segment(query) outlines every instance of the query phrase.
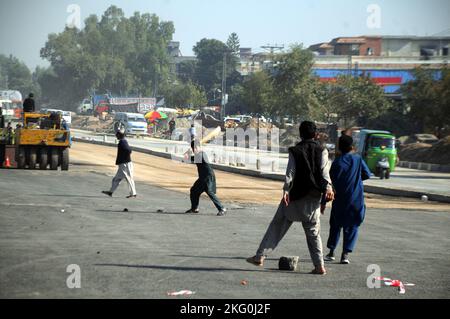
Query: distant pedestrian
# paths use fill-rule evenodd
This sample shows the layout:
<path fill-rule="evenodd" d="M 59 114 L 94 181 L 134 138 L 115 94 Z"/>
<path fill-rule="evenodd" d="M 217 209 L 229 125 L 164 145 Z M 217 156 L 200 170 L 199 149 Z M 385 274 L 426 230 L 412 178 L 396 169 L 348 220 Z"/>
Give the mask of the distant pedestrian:
<path fill-rule="evenodd" d="M 194 146 L 186 154 L 186 159 L 188 159 L 190 163 L 197 165 L 198 174 L 198 178 L 192 187 L 190 191 L 191 208 L 185 214 L 199 214 L 199 202 L 201 194 L 206 193 L 212 201 L 218 211 L 217 216 L 225 216 L 227 211 L 216 195 L 216 178 L 213 170 L 209 163 L 206 153 L 201 150 L 200 142 L 196 140 L 192 142 Z"/>
<path fill-rule="evenodd" d="M 335 190 L 335 199 L 333 203 L 330 219 L 330 231 L 327 246 L 330 250 L 329 254 L 325 258 L 326 261 L 335 261 L 335 250 L 338 245 L 341 231 L 343 228 L 343 251 L 341 257 L 341 264 L 350 264 L 348 256 L 353 251 L 357 241 L 359 228 L 365 218 L 364 188 L 363 181 L 370 178 L 370 171 L 363 159 L 359 155 L 351 154 L 353 147 L 353 138 L 347 135 L 342 135 L 339 140 L 339 150 L 341 154 L 333 163 L 330 172 L 331 179 Z"/>
<path fill-rule="evenodd" d="M 116 174 L 112 181 L 112 185 L 110 191 L 103 191 L 102 193 L 111 197 L 124 178 L 127 182 L 129 187 L 130 195 L 126 198 L 136 198 L 137 196 L 133 175 L 134 167 L 131 159 L 131 155 L 132 151 L 125 137 L 125 131 L 122 129 L 116 133 L 116 136 L 119 141 L 116 162 L 118 169 Z"/>
<path fill-rule="evenodd" d="M 267 254 L 276 248 L 294 222 L 302 222 L 306 237 L 309 252 L 315 268 L 311 273 L 319 275 L 326 275 L 322 250 L 322 241 L 320 235 L 320 206 L 322 193 L 328 201 L 334 197 L 329 176 L 328 159 L 328 152 L 322 148 L 318 142 L 314 140 L 317 134 L 317 129 L 315 124 L 311 122 L 303 122 L 300 127 L 300 136 L 302 141 L 294 147 L 289 149 L 289 160 L 286 175 L 283 198 L 273 219 L 254 257 L 247 258 L 247 262 L 257 266 L 263 266 Z"/>
<path fill-rule="evenodd" d="M 172 137 L 172 135 L 176 128 L 176 122 L 174 118 L 173 117 L 169 123 L 168 122 L 169 126 L 170 137 Z"/>
<path fill-rule="evenodd" d="M 23 107 L 23 112 L 31 113 L 29 112 L 35 112 L 35 105 L 34 94 L 32 93 L 30 93 L 28 97 L 24 100 Z"/>
<path fill-rule="evenodd" d="M 194 142 L 197 136 L 195 125 L 196 124 L 192 123 L 190 128 L 189 131 L 190 138 L 191 148 L 194 149 Z"/>

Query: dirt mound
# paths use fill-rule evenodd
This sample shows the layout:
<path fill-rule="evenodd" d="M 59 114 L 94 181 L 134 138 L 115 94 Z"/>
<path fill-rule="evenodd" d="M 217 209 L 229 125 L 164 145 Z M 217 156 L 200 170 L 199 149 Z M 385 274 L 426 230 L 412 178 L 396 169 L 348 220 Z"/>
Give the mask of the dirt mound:
<path fill-rule="evenodd" d="M 280 146 L 285 147 L 290 147 L 295 145 L 300 142 L 299 129 L 299 125 L 296 125 L 288 127 L 286 129 L 281 131 L 280 138 Z"/>
<path fill-rule="evenodd" d="M 409 144 L 402 147 L 399 151 L 399 156 L 402 161 L 418 162 L 436 164 L 446 165 L 450 165 L 450 136 L 447 137 L 432 145 L 430 144 L 419 143 Z"/>
<path fill-rule="evenodd" d="M 257 129 L 258 127 L 264 129 L 268 129 L 269 131 L 277 127 L 271 123 L 264 122 L 262 121 L 258 121 L 258 119 L 253 118 L 247 122 L 243 123 L 238 126 L 239 128 L 243 128 L 244 130 L 251 129 Z"/>
<path fill-rule="evenodd" d="M 190 128 L 192 123 L 192 121 L 187 118 L 176 118 L 175 120 L 176 124 L 176 128 L 182 129 L 186 128 Z"/>
<path fill-rule="evenodd" d="M 92 116 L 77 116 L 72 118 L 72 122 L 71 126 L 74 128 L 91 131 L 101 133 L 113 133 L 113 119 L 104 120 L 100 120 L 99 118 Z"/>

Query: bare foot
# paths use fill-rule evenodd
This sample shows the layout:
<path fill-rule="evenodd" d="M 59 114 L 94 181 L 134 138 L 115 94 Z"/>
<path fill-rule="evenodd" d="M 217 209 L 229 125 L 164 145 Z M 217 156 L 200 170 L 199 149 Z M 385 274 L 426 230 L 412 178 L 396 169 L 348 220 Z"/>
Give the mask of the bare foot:
<path fill-rule="evenodd" d="M 316 267 L 310 274 L 319 275 L 325 275 L 327 274 L 326 269 L 322 266 L 318 266 L 320 267 Z"/>
<path fill-rule="evenodd" d="M 260 257 L 254 256 L 253 257 L 247 258 L 246 261 L 251 264 L 259 267 L 263 267 L 264 263 L 264 257 Z"/>

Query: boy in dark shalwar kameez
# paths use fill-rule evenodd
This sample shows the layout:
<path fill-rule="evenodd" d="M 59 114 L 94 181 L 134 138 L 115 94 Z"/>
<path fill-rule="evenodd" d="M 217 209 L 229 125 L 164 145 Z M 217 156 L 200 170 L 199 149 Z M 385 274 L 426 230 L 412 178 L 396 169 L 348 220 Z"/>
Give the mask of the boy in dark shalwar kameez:
<path fill-rule="evenodd" d="M 342 135 L 339 141 L 339 150 L 342 154 L 334 160 L 330 171 L 330 175 L 335 191 L 335 198 L 332 207 L 330 222 L 330 231 L 327 246 L 330 250 L 329 254 L 324 258 L 327 262 L 335 260 L 334 252 L 339 242 L 340 233 L 343 228 L 343 252 L 341 258 L 341 264 L 349 264 L 348 254 L 353 252 L 355 246 L 357 241 L 359 228 L 364 221 L 365 215 L 364 190 L 363 181 L 369 179 L 371 174 L 369 169 L 363 159 L 358 155 L 350 153 L 352 149 L 353 140 L 350 136 Z"/>
<path fill-rule="evenodd" d="M 196 164 L 198 172 L 199 178 L 194 184 L 190 191 L 191 209 L 185 212 L 190 215 L 191 213 L 198 214 L 199 212 L 199 201 L 201 194 L 206 192 L 219 212 L 218 212 L 217 216 L 224 216 L 227 211 L 218 198 L 216 194 L 216 180 L 214 172 L 210 165 L 206 154 L 200 148 L 200 141 L 195 140 L 192 144 L 193 157 L 191 150 L 186 154 L 191 163 Z"/>

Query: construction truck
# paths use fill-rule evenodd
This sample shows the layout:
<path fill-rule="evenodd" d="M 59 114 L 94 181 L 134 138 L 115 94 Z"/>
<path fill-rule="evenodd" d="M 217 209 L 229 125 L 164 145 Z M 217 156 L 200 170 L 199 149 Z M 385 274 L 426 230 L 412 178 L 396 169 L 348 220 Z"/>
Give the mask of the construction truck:
<path fill-rule="evenodd" d="M 50 114 L 30 113 L 24 113 L 23 118 L 23 122 L 14 129 L 10 127 L 0 129 L 3 133 L 0 137 L 0 156 L 2 167 L 23 169 L 25 168 L 34 169 L 38 166 L 42 170 L 49 168 L 56 171 L 60 166 L 63 171 L 69 170 L 69 150 L 71 143 L 70 130 L 59 112 L 49 113 Z"/>

